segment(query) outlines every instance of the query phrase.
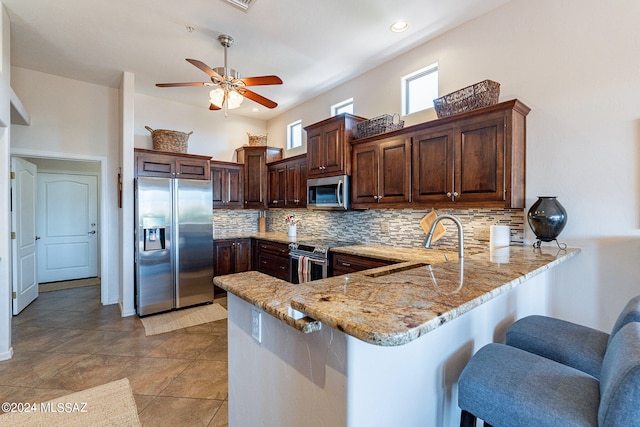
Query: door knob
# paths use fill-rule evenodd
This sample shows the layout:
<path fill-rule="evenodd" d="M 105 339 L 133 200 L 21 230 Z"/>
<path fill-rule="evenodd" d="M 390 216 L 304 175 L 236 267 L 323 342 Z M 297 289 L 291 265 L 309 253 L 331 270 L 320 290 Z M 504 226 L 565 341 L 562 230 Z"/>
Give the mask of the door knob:
<path fill-rule="evenodd" d="M 42 238 L 39 236 L 35 236 L 35 240 L 39 240 Z"/>
<path fill-rule="evenodd" d="M 96 232 L 97 231 L 93 230 L 87 233 L 88 234 L 96 234 Z"/>

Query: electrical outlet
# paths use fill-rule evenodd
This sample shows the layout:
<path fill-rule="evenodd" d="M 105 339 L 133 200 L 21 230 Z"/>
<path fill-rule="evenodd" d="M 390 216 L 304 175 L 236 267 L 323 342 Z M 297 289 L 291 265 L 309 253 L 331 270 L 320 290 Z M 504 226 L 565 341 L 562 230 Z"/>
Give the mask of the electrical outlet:
<path fill-rule="evenodd" d="M 487 243 L 490 239 L 490 228 L 488 227 L 485 227 L 481 228 L 475 228 L 473 234 L 474 239 L 480 241 L 487 241 Z"/>
<path fill-rule="evenodd" d="M 383 234 L 389 234 L 389 221 L 381 221 L 380 224 L 380 232 Z"/>
<path fill-rule="evenodd" d="M 252 309 L 252 337 L 259 343 L 261 343 L 261 312 L 255 309 Z"/>

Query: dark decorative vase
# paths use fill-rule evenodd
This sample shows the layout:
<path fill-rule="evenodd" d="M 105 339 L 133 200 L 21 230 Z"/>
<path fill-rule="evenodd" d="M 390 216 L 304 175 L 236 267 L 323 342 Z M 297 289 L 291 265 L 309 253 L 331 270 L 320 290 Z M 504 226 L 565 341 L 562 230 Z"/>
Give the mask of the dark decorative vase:
<path fill-rule="evenodd" d="M 555 196 L 549 197 L 540 196 L 536 202 L 531 207 L 528 212 L 528 220 L 529 224 L 539 241 L 550 242 L 556 240 L 558 236 L 566 225 L 567 217 L 567 212 Z"/>

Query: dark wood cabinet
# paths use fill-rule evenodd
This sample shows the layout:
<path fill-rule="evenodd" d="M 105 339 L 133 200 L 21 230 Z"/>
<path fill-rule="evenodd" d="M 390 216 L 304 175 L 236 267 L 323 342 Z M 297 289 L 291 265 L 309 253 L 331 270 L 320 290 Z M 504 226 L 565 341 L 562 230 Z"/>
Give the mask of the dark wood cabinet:
<path fill-rule="evenodd" d="M 277 160 L 282 159 L 282 148 L 263 146 L 246 146 L 236 149 L 237 161 L 244 165 L 244 208 L 264 209 L 268 207 L 268 172 L 267 163 Z"/>
<path fill-rule="evenodd" d="M 301 155 L 280 160 L 269 164 L 269 208 L 287 207 L 289 208 L 306 207 L 307 193 L 306 185 L 307 179 L 307 174 L 306 155 Z"/>
<path fill-rule="evenodd" d="M 477 116 L 463 118 L 454 122 L 417 132 L 411 135 L 413 143 L 413 201 L 417 203 L 437 204 L 446 203 L 520 208 L 524 208 L 524 176 L 525 172 L 524 151 L 524 114 L 514 109 L 504 109 Z"/>
<path fill-rule="evenodd" d="M 288 244 L 256 239 L 253 245 L 253 269 L 277 278 L 288 281 L 290 280 L 289 263 L 289 251 Z"/>
<path fill-rule="evenodd" d="M 285 165 L 281 164 L 268 165 L 269 175 L 269 193 L 268 204 L 269 208 L 285 207 L 286 187 L 287 182 L 286 179 L 286 170 Z"/>
<path fill-rule="evenodd" d="M 301 155 L 296 159 L 287 163 L 286 168 L 286 180 L 285 205 L 288 207 L 306 207 L 307 201 L 307 168 L 306 155 Z"/>
<path fill-rule="evenodd" d="M 356 272 L 389 265 L 396 263 L 393 261 L 383 260 L 379 259 L 359 256 L 348 254 L 330 252 L 331 264 L 331 275 L 334 276 Z"/>
<path fill-rule="evenodd" d="M 160 152 L 152 150 L 140 149 L 135 149 L 136 176 L 195 179 L 206 180 L 210 180 L 210 156 L 204 156 L 176 153 Z"/>
<path fill-rule="evenodd" d="M 354 141 L 352 188 L 352 203 L 354 207 L 374 207 L 389 201 L 389 196 L 396 197 L 392 207 L 415 207 L 419 206 L 525 208 L 525 181 L 526 117 L 531 109 L 516 99 L 469 112 L 423 123 L 384 134 L 360 139 Z M 374 145 L 409 137 L 411 144 L 411 160 L 407 162 L 410 171 L 411 193 L 409 201 L 401 202 L 399 196 L 404 171 L 399 166 L 400 150 L 391 150 L 387 160 Z M 376 191 L 376 170 L 389 181 L 379 183 Z M 383 196 L 380 202 L 369 202 L 376 196 Z M 380 166 L 384 162 L 395 167 Z"/>
<path fill-rule="evenodd" d="M 411 161 L 411 137 L 401 135 L 362 144 L 354 144 L 352 165 L 353 175 L 351 181 L 351 199 L 353 208 L 366 208 L 381 205 L 392 208 L 394 204 L 405 204 L 410 201 L 411 189 L 410 173 Z"/>
<path fill-rule="evenodd" d="M 351 148 L 350 141 L 353 137 L 357 123 L 367 119 L 346 113 L 344 113 L 305 127 L 307 134 L 307 167 L 308 177 L 313 178 L 324 176 L 333 176 L 345 174 L 351 175 Z"/>
<path fill-rule="evenodd" d="M 252 256 L 252 247 L 250 238 L 235 239 L 214 240 L 214 276 L 217 276 L 242 272 L 250 271 L 252 266 L 251 258 Z"/>
<path fill-rule="evenodd" d="M 213 251 L 213 270 L 214 276 L 218 276 L 243 272 L 252 270 L 252 242 L 250 238 L 235 239 L 214 240 Z M 220 287 L 214 286 L 214 294 L 223 294 L 224 292 Z"/>
<path fill-rule="evenodd" d="M 217 209 L 221 208 L 228 209 L 244 208 L 243 200 L 244 184 L 244 169 L 242 164 L 216 161 L 211 161 L 211 178 L 213 193 L 213 208 Z"/>

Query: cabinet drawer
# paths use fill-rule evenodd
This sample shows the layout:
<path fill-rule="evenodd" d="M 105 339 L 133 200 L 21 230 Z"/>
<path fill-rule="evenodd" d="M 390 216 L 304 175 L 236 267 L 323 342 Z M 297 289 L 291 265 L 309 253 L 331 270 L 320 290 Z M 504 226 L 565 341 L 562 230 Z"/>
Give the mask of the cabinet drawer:
<path fill-rule="evenodd" d="M 264 252 L 269 252 L 278 255 L 284 255 L 288 258 L 289 249 L 288 244 L 274 242 L 263 240 L 256 240 L 257 250 L 259 253 Z"/>
<path fill-rule="evenodd" d="M 284 257 L 266 252 L 259 252 L 256 262 L 258 271 L 283 280 L 289 281 L 289 257 Z"/>
<path fill-rule="evenodd" d="M 372 258 L 338 253 L 331 253 L 332 259 L 332 275 L 334 276 L 351 273 L 393 264 L 396 262 Z"/>

